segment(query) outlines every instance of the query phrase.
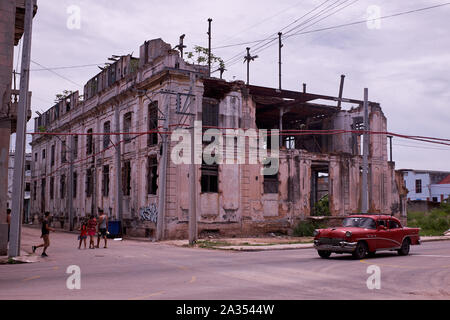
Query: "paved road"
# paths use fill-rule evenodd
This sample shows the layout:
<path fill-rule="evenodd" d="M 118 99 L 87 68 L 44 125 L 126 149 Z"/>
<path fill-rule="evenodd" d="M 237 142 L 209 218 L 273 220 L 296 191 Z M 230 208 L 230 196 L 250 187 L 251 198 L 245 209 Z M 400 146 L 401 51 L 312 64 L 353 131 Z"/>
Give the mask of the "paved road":
<path fill-rule="evenodd" d="M 238 252 L 185 248 L 163 244 L 132 241 L 109 241 L 109 248 L 77 250 L 76 235 L 64 233 L 51 233 L 51 246 L 48 251 L 49 257 L 35 263 L 12 265 L 0 265 L 0 299 L 202 299 L 288 299 L 450 299 L 450 241 L 430 242 L 413 247 L 409 256 L 401 257 L 394 253 L 381 253 L 361 261 L 351 259 L 350 255 L 334 255 L 328 260 L 319 258 L 314 249 L 258 252 Z M 78 265 L 81 270 L 81 290 L 69 290 L 66 286 L 67 277 L 66 270 L 69 265 Z M 371 265 L 378 265 L 381 271 L 381 289 L 368 290 L 366 283 L 369 276 L 366 269 Z M 22 244 L 31 248 L 31 244 L 39 241 L 39 229 L 24 228 Z"/>

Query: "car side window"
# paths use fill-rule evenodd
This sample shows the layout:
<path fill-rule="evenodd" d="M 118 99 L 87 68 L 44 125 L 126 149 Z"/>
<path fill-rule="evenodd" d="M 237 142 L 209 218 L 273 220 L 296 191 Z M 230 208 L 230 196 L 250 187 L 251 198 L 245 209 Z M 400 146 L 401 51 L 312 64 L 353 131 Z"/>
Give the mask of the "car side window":
<path fill-rule="evenodd" d="M 395 221 L 394 220 L 390 220 L 389 223 L 389 228 L 391 229 L 395 229 L 400 228 L 399 224 Z"/>
<path fill-rule="evenodd" d="M 384 220 L 378 220 L 378 226 L 385 226 L 386 228 L 386 224 Z"/>

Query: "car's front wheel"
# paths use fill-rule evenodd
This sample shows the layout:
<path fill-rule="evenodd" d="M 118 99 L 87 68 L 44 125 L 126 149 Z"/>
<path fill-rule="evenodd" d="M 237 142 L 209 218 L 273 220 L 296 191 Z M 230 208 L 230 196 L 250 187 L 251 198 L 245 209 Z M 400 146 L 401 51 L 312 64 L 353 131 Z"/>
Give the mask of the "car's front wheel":
<path fill-rule="evenodd" d="M 405 240 L 404 238 L 401 248 L 397 251 L 399 255 L 404 256 L 408 255 L 410 250 L 410 242 L 408 238 L 406 238 Z"/>
<path fill-rule="evenodd" d="M 368 247 L 367 247 L 366 243 L 362 242 L 358 242 L 357 246 L 356 247 L 354 252 L 353 253 L 353 257 L 356 259 L 362 259 L 366 256 L 368 251 Z"/>
<path fill-rule="evenodd" d="M 329 258 L 331 254 L 331 252 L 330 251 L 318 250 L 318 253 L 321 258 Z"/>

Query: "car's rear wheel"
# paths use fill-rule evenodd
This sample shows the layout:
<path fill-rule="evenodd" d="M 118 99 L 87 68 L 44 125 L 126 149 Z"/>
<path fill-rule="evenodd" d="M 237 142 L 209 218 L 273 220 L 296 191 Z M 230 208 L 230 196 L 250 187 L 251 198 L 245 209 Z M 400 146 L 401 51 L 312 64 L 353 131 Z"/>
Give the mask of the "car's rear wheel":
<path fill-rule="evenodd" d="M 398 250 L 397 251 L 399 255 L 404 256 L 408 255 L 410 250 L 410 241 L 407 237 L 405 240 L 404 238 L 402 245 L 400 249 Z"/>
<path fill-rule="evenodd" d="M 331 254 L 331 252 L 329 251 L 322 250 L 318 250 L 318 253 L 321 258 L 329 258 Z"/>
<path fill-rule="evenodd" d="M 358 242 L 358 243 L 353 254 L 352 254 L 355 259 L 362 259 L 366 256 L 368 252 L 368 248 L 366 244 L 367 243 L 362 242 Z"/>

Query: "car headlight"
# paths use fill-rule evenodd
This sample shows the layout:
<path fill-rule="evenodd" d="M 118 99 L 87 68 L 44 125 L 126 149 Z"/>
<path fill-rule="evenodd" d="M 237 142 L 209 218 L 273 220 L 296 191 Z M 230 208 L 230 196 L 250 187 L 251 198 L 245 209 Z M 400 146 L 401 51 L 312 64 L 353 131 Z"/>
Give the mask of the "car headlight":
<path fill-rule="evenodd" d="M 352 232 L 348 231 L 345 233 L 346 237 L 348 237 L 348 238 L 352 236 Z"/>
<path fill-rule="evenodd" d="M 314 237 L 318 235 L 319 235 L 320 231 L 316 229 L 315 229 L 313 233 L 313 235 Z"/>

